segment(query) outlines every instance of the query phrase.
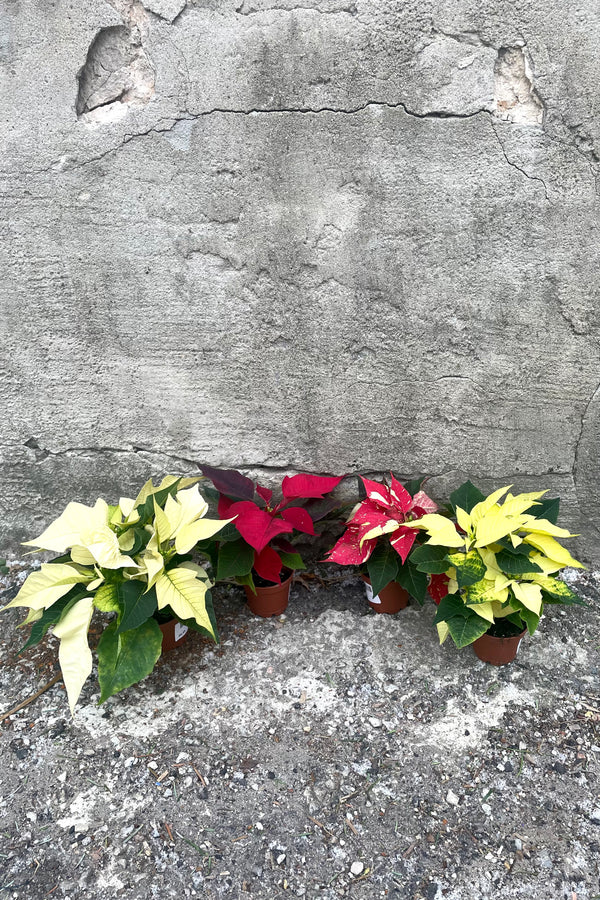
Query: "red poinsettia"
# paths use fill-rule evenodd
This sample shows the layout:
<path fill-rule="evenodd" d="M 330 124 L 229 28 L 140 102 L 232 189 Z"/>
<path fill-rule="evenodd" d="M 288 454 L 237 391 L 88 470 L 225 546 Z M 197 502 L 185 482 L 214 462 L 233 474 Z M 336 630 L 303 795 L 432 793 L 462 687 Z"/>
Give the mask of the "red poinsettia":
<path fill-rule="evenodd" d="M 368 560 L 375 548 L 379 537 L 388 534 L 390 544 L 398 554 L 404 565 L 417 536 L 415 528 L 407 527 L 404 523 L 421 517 L 437 510 L 437 504 L 423 491 L 418 491 L 413 497 L 391 472 L 390 486 L 361 477 L 367 497 L 356 506 L 347 522 L 347 528 L 330 552 L 328 560 L 345 565 L 362 565 Z"/>
<path fill-rule="evenodd" d="M 301 474 L 284 478 L 281 487 L 282 499 L 277 503 L 273 503 L 273 491 L 232 470 L 219 470 L 206 466 L 202 472 L 212 480 L 219 493 L 218 512 L 221 518 L 234 519 L 233 524 L 242 538 L 254 551 L 252 569 L 265 580 L 277 583 L 281 582 L 281 572 L 285 564 L 281 552 L 286 558 L 285 562 L 289 565 L 289 556 L 294 550 L 293 546 L 281 536 L 295 531 L 315 535 L 313 518 L 308 510 L 299 504 L 301 501 L 322 499 L 342 481 L 344 476 L 330 477 Z M 258 500 L 253 499 L 256 492 Z"/>

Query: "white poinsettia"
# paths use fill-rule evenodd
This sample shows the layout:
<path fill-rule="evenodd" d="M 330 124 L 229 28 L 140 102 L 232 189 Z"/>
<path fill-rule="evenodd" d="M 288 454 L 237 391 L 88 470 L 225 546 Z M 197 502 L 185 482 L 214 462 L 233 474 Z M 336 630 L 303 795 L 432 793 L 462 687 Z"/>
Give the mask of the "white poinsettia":
<path fill-rule="evenodd" d="M 39 570 L 30 574 L 9 606 L 29 608 L 25 624 L 34 625 L 28 645 L 36 644 L 51 626 L 60 642 L 59 659 L 72 712 L 84 683 L 92 669 L 92 657 L 86 640 L 93 609 L 116 616 L 103 633 L 98 646 L 98 676 L 103 700 L 149 674 L 161 651 L 162 634 L 153 614 L 168 607 L 179 620 L 193 620 L 216 639 L 207 605 L 211 583 L 204 568 L 184 559 L 197 543 L 214 536 L 229 520 L 205 518 L 209 508 L 197 485 L 198 478 L 165 477 L 157 488 L 149 478 L 134 501 L 122 496 L 117 506 L 110 506 L 101 498 L 92 507 L 75 501 L 37 538 L 26 545 L 71 557 L 43 564 Z"/>
<path fill-rule="evenodd" d="M 94 572 L 68 563 L 50 563 L 41 565 L 40 570 L 31 573 L 27 578 L 15 598 L 4 608 L 17 607 L 27 607 L 32 610 L 46 610 L 67 593 L 77 584 L 88 585 L 94 578 Z"/>
<path fill-rule="evenodd" d="M 77 502 L 70 502 L 64 512 L 37 538 L 24 545 L 61 553 L 71 550 L 71 557 L 74 562 L 83 565 L 96 565 L 109 569 L 116 569 L 135 566 L 134 560 L 123 553 L 117 534 L 110 527 L 111 512 L 107 503 L 100 497 L 92 508 Z"/>

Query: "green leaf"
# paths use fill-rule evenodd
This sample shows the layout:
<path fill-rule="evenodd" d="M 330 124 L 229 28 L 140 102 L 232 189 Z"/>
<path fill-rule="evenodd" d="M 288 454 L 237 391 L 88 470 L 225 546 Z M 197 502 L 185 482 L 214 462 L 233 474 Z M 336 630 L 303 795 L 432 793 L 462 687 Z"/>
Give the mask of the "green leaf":
<path fill-rule="evenodd" d="M 218 559 L 219 543 L 213 537 L 197 543 L 194 549 L 194 551 L 206 556 L 210 562 L 210 565 L 214 573 L 216 573 L 218 564 Z M 216 579 L 216 574 L 212 576 Z"/>
<path fill-rule="evenodd" d="M 205 595 L 206 610 L 213 630 L 213 635 L 205 629 L 204 631 L 206 635 L 217 644 L 221 643 L 218 631 L 216 615 L 215 616 L 212 594 L 210 588 Z"/>
<path fill-rule="evenodd" d="M 142 525 L 146 524 L 154 518 L 154 502 L 158 506 L 162 508 L 169 495 L 175 495 L 182 478 L 179 478 L 168 486 L 149 495 L 144 502 L 138 505 L 136 509 L 140 516 L 140 520 L 135 524 Z"/>
<path fill-rule="evenodd" d="M 526 555 L 514 555 L 509 552 L 502 551 L 496 554 L 496 561 L 501 570 L 508 575 L 519 575 L 532 572 L 540 572 L 543 570 Z"/>
<path fill-rule="evenodd" d="M 414 565 L 418 571 L 430 574 L 444 574 L 450 567 L 447 557 L 448 549 L 443 547 L 429 544 L 425 544 L 414 548 L 409 557 L 409 561 Z"/>
<path fill-rule="evenodd" d="M 49 564 L 53 564 L 72 563 L 71 557 L 70 553 L 66 553 L 52 559 L 48 561 Z"/>
<path fill-rule="evenodd" d="M 222 543 L 219 547 L 217 573 L 217 580 L 220 581 L 230 577 L 237 577 L 247 575 L 251 572 L 254 559 L 254 549 L 240 538 L 238 533 L 238 539 L 232 542 Z"/>
<path fill-rule="evenodd" d="M 425 479 L 425 476 L 414 479 L 408 481 L 403 485 L 408 492 L 413 496 L 421 490 L 423 483 Z"/>
<path fill-rule="evenodd" d="M 240 538 L 240 534 L 233 522 L 230 522 L 218 532 L 218 539 L 219 543 L 224 543 L 232 541 L 238 541 Z"/>
<path fill-rule="evenodd" d="M 456 616 L 446 620 L 450 635 L 459 649 L 472 643 L 488 631 L 491 624 L 472 611 L 468 610 L 470 614 L 468 617 Z"/>
<path fill-rule="evenodd" d="M 536 578 L 535 583 L 539 584 L 542 589 L 544 602 L 547 602 L 551 604 L 589 606 L 586 602 L 562 580 L 549 576 Z"/>
<path fill-rule="evenodd" d="M 87 595 L 87 591 L 82 591 L 80 585 L 77 585 L 48 608 L 44 610 L 42 616 L 32 625 L 29 637 L 26 643 L 19 651 L 19 655 L 31 647 L 36 646 L 43 638 L 51 626 L 58 624 L 63 615 L 67 613 L 75 603 Z"/>
<path fill-rule="evenodd" d="M 556 525 L 558 519 L 560 508 L 560 498 L 548 498 L 538 501 L 524 512 L 533 515 L 539 519 L 545 519 Z"/>
<path fill-rule="evenodd" d="M 126 554 L 132 557 L 140 553 L 146 546 L 151 538 L 151 534 L 146 529 L 134 526 L 134 543 L 132 548 Z"/>
<path fill-rule="evenodd" d="M 209 630 L 201 626 L 193 619 L 179 620 L 192 631 L 203 634 L 201 635 L 215 641 L 216 644 L 220 644 L 220 639 L 218 631 L 216 616 L 215 615 L 211 592 L 208 590 L 205 596 L 206 608 L 214 633 L 214 637 Z"/>
<path fill-rule="evenodd" d="M 98 678 L 101 690 L 100 703 L 122 690 L 138 682 L 149 674 L 160 656 L 162 644 L 162 633 L 158 624 L 154 619 L 150 618 L 135 629 L 129 631 L 121 635 L 117 634 L 116 622 L 111 623 L 103 632 L 98 645 Z"/>
<path fill-rule="evenodd" d="M 426 574 L 419 571 L 407 561 L 405 564 L 398 567 L 398 574 L 395 579 L 419 604 L 423 604 L 426 596 L 429 580 Z"/>
<path fill-rule="evenodd" d="M 459 507 L 469 514 L 474 506 L 485 499 L 485 495 L 476 487 L 472 483 L 470 480 L 468 480 L 450 495 L 450 500 L 454 513 L 457 507 Z"/>
<path fill-rule="evenodd" d="M 475 584 L 484 577 L 486 570 L 486 566 L 477 550 L 473 549 L 467 553 L 457 552 L 448 554 L 448 560 L 451 566 L 455 567 L 456 571 L 456 577 L 459 589 Z"/>
<path fill-rule="evenodd" d="M 277 550 L 278 553 L 285 567 L 293 571 L 307 569 L 299 553 L 295 553 Z"/>
<path fill-rule="evenodd" d="M 156 592 L 154 588 L 146 592 L 147 583 L 138 581 L 129 581 L 116 586 L 118 601 L 122 608 L 122 613 L 116 634 L 122 634 L 138 627 L 151 617 L 157 609 L 157 601 Z"/>
<path fill-rule="evenodd" d="M 522 543 L 515 547 L 513 545 L 511 541 L 508 537 L 505 537 L 493 543 L 500 545 L 503 549 L 503 551 L 513 556 L 528 556 L 533 550 L 532 546 L 528 544 Z"/>
<path fill-rule="evenodd" d="M 523 618 L 518 611 L 496 621 L 508 621 L 517 627 L 523 630 Z M 515 599 L 513 594 L 511 601 L 513 605 L 519 605 L 519 602 Z M 523 603 L 519 606 L 523 607 Z"/>
<path fill-rule="evenodd" d="M 536 613 L 526 607 L 521 602 L 515 600 L 511 601 L 513 605 L 519 607 L 519 616 L 527 626 L 529 634 L 531 635 L 536 631 L 539 624 L 540 618 Z"/>
<path fill-rule="evenodd" d="M 447 594 L 440 602 L 434 620 L 434 624 L 441 622 L 447 621 L 451 618 L 458 616 L 467 617 L 472 613 L 467 609 L 461 597 L 457 594 Z"/>
<path fill-rule="evenodd" d="M 252 571 L 246 575 L 236 576 L 237 583 L 243 586 L 249 586 L 254 594 L 256 594 L 256 589 L 253 578 Z"/>
<path fill-rule="evenodd" d="M 376 596 L 391 582 L 395 580 L 398 574 L 400 559 L 397 553 L 391 546 L 388 541 L 379 541 L 366 564 L 374 596 Z"/>
<path fill-rule="evenodd" d="M 117 583 L 104 582 L 95 592 L 93 602 L 95 608 L 104 613 L 116 613 L 119 617 L 122 612 L 122 605 L 118 602 Z"/>

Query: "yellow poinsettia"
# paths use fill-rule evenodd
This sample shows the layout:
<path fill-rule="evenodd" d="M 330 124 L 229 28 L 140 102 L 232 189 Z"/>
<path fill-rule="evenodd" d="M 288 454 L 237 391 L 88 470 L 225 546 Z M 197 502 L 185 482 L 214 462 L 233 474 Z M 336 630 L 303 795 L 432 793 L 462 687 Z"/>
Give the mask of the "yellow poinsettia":
<path fill-rule="evenodd" d="M 504 538 L 510 539 L 514 548 L 525 542 L 541 552 L 537 555 L 545 566 L 559 565 L 553 570 L 567 566 L 584 568 L 555 538 L 576 537 L 567 530 L 557 526 L 545 519 L 539 519 L 527 512 L 547 491 L 523 493 L 514 496 L 509 493 L 501 504 L 501 499 L 509 489 L 510 485 L 499 489 L 477 504 L 468 512 L 457 505 L 456 518 L 460 530 L 460 534 L 449 519 L 440 515 L 426 515 L 408 525 L 428 532 L 430 544 L 462 549 L 465 553 L 476 548 L 488 566 L 493 565 L 495 545 Z"/>
<path fill-rule="evenodd" d="M 546 509 L 552 508 L 539 502 L 546 491 L 510 494 L 510 486 L 504 486 L 485 497 L 468 481 L 453 496 L 457 527 L 447 518 L 437 515 L 427 515 L 409 525 L 427 532 L 429 546 L 447 548 L 446 557 L 440 557 L 440 551 L 432 555 L 421 549 L 422 571 L 439 572 L 439 568 L 427 569 L 430 559 L 436 567 L 441 560 L 450 564 L 446 572 L 448 601 L 444 600 L 443 585 L 436 597 L 442 603 L 435 619 L 441 641 L 451 634 L 460 647 L 474 640 L 500 619 L 510 616 L 511 624 L 535 630 L 543 612 L 544 596 L 548 595 L 554 602 L 575 603 L 580 601 L 568 585 L 552 576 L 566 566 L 584 568 L 558 540 L 576 536 L 546 519 L 535 515 L 536 506 Z M 462 498 L 467 509 L 459 503 Z"/>

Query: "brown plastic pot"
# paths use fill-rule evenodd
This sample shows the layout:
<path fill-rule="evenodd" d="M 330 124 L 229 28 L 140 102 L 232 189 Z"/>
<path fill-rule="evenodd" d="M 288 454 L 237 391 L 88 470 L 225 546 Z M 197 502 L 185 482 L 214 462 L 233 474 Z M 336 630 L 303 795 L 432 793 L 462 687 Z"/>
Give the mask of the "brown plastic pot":
<path fill-rule="evenodd" d="M 172 619 L 167 622 L 159 624 L 163 637 L 162 642 L 162 652 L 168 652 L 178 647 L 186 641 L 188 630 L 188 626 L 183 624 L 176 619 Z"/>
<path fill-rule="evenodd" d="M 371 582 L 368 576 L 363 575 L 361 579 L 365 582 L 367 593 L 367 598 L 370 606 L 376 613 L 394 614 L 408 606 L 409 602 L 409 594 L 398 582 L 390 582 L 379 594 L 374 597 L 371 586 Z"/>
<path fill-rule="evenodd" d="M 253 614 L 263 617 L 268 617 L 282 614 L 288 606 L 291 583 L 293 575 L 291 571 L 289 576 L 279 584 L 275 583 L 268 586 L 261 586 L 255 585 L 256 594 L 247 584 L 244 588 L 250 609 Z"/>
<path fill-rule="evenodd" d="M 513 636 L 505 637 L 498 637 L 486 633 L 472 644 L 474 652 L 479 659 L 490 664 L 498 666 L 508 664 L 514 660 L 517 654 L 520 642 L 526 632 L 525 628 L 522 633 Z"/>

